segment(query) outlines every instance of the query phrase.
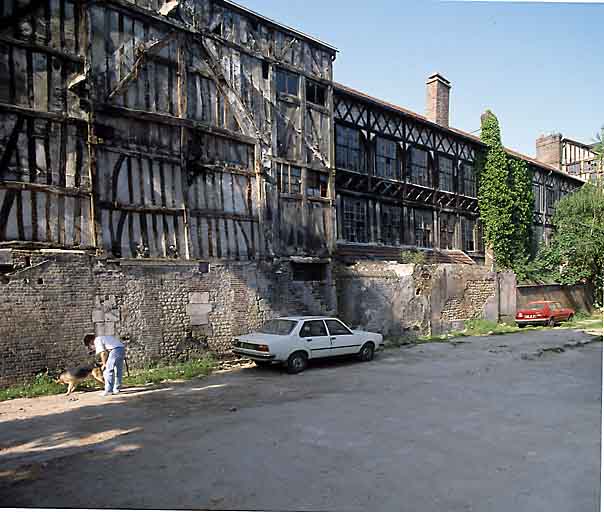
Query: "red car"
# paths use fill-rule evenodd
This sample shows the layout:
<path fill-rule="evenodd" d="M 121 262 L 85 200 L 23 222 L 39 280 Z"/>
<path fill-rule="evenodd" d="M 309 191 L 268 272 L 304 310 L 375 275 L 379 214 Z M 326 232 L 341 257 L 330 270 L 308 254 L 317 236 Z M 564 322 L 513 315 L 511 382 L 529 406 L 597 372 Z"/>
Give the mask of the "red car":
<path fill-rule="evenodd" d="M 576 312 L 572 309 L 562 307 L 559 302 L 551 301 L 536 301 L 528 303 L 525 307 L 518 310 L 516 314 L 515 321 L 520 328 L 526 325 L 537 324 L 553 326 L 557 323 L 571 320 Z"/>

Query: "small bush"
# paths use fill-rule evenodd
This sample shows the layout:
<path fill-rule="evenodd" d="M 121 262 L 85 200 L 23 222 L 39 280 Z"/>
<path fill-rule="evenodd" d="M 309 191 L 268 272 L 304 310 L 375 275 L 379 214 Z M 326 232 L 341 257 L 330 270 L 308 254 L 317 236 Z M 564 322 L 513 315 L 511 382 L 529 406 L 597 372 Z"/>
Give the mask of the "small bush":
<path fill-rule="evenodd" d="M 424 252 L 419 251 L 407 250 L 402 250 L 399 256 L 399 262 L 403 264 L 415 264 L 420 265 L 425 264 L 426 260 L 426 256 Z"/>

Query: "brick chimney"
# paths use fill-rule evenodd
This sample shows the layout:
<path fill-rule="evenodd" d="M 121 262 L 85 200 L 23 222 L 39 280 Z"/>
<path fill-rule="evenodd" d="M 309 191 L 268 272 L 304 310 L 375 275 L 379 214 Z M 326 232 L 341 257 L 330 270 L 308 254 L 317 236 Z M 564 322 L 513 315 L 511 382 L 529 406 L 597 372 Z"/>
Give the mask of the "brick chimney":
<path fill-rule="evenodd" d="M 426 117 L 431 121 L 445 127 L 449 127 L 449 101 L 451 85 L 448 80 L 438 73 L 435 73 L 428 77 L 426 84 Z"/>
<path fill-rule="evenodd" d="M 541 135 L 536 141 L 536 159 L 541 162 L 555 167 L 561 170 L 562 158 L 562 135 L 558 133 L 554 134 L 548 135 Z"/>

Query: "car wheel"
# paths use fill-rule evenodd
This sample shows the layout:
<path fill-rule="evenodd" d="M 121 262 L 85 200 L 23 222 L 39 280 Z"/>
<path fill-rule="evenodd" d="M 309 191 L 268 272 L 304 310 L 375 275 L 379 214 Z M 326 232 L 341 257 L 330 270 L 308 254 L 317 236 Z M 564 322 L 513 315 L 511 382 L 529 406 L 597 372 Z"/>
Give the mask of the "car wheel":
<path fill-rule="evenodd" d="M 523 323 L 524 324 L 517 324 L 517 326 L 521 329 L 525 327 L 527 325 Z"/>
<path fill-rule="evenodd" d="M 548 320 L 547 325 L 550 327 L 554 327 L 555 325 L 555 321 L 553 317 L 552 317 Z"/>
<path fill-rule="evenodd" d="M 574 319 L 574 315 L 572 314 L 570 314 L 567 320 L 567 322 L 572 322 Z"/>
<path fill-rule="evenodd" d="M 255 360 L 254 362 L 257 367 L 264 368 L 269 367 L 272 365 L 272 361 L 263 361 Z"/>
<path fill-rule="evenodd" d="M 360 360 L 365 362 L 366 361 L 370 361 L 373 359 L 375 350 L 375 346 L 374 346 L 373 342 L 366 342 L 362 347 L 358 355 Z"/>
<path fill-rule="evenodd" d="M 308 358 L 305 352 L 296 352 L 289 356 L 287 363 L 287 372 L 290 374 L 296 374 L 301 372 L 305 370 L 307 366 L 307 362 Z"/>

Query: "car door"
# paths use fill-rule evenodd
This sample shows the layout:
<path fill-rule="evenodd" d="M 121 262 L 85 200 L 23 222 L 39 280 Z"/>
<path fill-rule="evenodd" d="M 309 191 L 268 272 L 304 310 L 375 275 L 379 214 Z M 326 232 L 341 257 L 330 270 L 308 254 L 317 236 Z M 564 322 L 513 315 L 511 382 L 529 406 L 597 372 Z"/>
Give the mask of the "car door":
<path fill-rule="evenodd" d="M 343 323 L 336 319 L 332 319 L 328 320 L 325 320 L 329 333 L 332 346 L 332 355 L 339 355 L 352 354 L 360 351 L 360 343 L 359 336 L 356 335 L 347 327 Z"/>
<path fill-rule="evenodd" d="M 554 318 L 555 318 L 556 322 L 560 322 L 564 320 L 564 315 L 565 317 L 564 311 L 560 303 L 554 302 L 556 303 L 554 303 L 550 305 L 552 309 Z"/>
<path fill-rule="evenodd" d="M 299 337 L 303 339 L 303 343 L 307 349 L 309 349 L 312 358 L 328 357 L 332 355 L 332 344 L 323 320 L 306 320 L 300 329 L 299 333 Z"/>

